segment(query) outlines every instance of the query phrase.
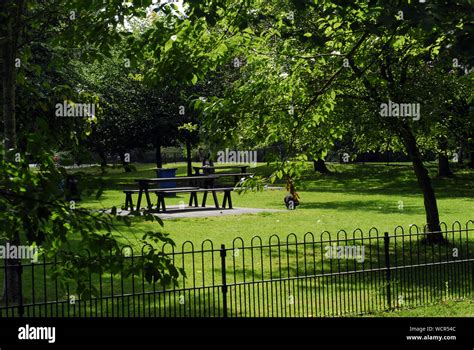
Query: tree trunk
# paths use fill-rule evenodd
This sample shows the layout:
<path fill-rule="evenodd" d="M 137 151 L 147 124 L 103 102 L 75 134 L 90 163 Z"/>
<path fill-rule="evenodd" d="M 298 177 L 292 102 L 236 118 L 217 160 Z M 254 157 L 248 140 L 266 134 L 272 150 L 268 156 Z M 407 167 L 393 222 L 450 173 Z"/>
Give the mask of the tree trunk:
<path fill-rule="evenodd" d="M 467 146 L 466 153 L 467 153 L 470 160 L 468 164 L 469 167 L 474 169 L 474 133 L 471 133 L 469 137 L 470 139 L 466 145 Z"/>
<path fill-rule="evenodd" d="M 441 231 L 438 208 L 435 193 L 427 170 L 424 165 L 414 136 L 407 123 L 402 122 L 396 125 L 399 136 L 404 145 L 409 156 L 411 158 L 416 177 L 423 194 L 426 217 L 426 221 L 428 226 L 428 232 L 426 236 L 426 242 L 431 243 L 445 243 L 443 235 Z M 362 81 L 371 97 L 376 101 L 382 100 L 377 90 L 363 74 L 361 70 L 355 65 L 351 56 L 349 62 L 352 69 L 358 78 L 362 78 Z M 387 77 L 390 89 L 393 82 L 393 77 Z"/>
<path fill-rule="evenodd" d="M 16 1 L 2 2 L 0 7 L 2 27 L 0 31 L 0 36 L 3 40 L 0 47 L 0 58 L 2 70 L 1 75 L 2 83 L 2 104 L 4 135 L 4 145 L 6 150 L 15 150 L 17 145 L 16 128 L 16 72 L 15 61 L 17 53 L 17 46 L 22 27 L 21 18 L 24 8 L 24 0 Z M 3 289 L 2 300 L 10 305 L 17 305 L 21 303 L 21 262 L 17 259 L 5 259 L 5 273 L 3 283 Z M 17 231 L 8 243 L 11 245 L 20 245 L 19 233 Z"/>
<path fill-rule="evenodd" d="M 21 276 L 21 261 L 18 259 L 4 259 L 5 267 L 5 275 L 3 281 L 3 290 L 2 301 L 9 306 L 17 306 L 22 304 Z M 20 241 L 18 232 L 15 232 L 13 238 L 8 242 L 9 246 L 20 246 Z"/>
<path fill-rule="evenodd" d="M 424 204 L 426 215 L 426 220 L 429 231 L 426 238 L 428 243 L 444 243 L 445 241 L 440 226 L 439 215 L 435 193 L 429 175 L 428 171 L 424 165 L 415 139 L 411 131 L 406 125 L 403 129 L 401 136 L 406 148 L 408 155 L 410 156 L 418 183 L 422 191 L 424 198 Z"/>
<path fill-rule="evenodd" d="M 107 159 L 105 155 L 104 155 L 102 156 L 101 157 L 101 164 L 100 164 L 102 168 L 106 168 L 107 166 Z"/>
<path fill-rule="evenodd" d="M 156 147 L 156 151 L 155 156 L 156 164 L 157 168 L 162 168 L 163 164 L 161 150 L 161 145 L 158 139 L 157 138 Z"/>
<path fill-rule="evenodd" d="M 320 159 L 316 160 L 313 160 L 314 170 L 315 172 L 319 172 L 325 174 L 330 173 L 330 172 L 325 163 L 324 159 Z"/>
<path fill-rule="evenodd" d="M 438 155 L 438 175 L 441 177 L 448 177 L 453 176 L 453 174 L 451 170 L 450 171 L 449 159 L 446 153 L 447 153 L 447 140 L 443 138 L 439 143 L 440 151 Z"/>
<path fill-rule="evenodd" d="M 4 135 L 5 135 L 4 144 L 6 150 L 12 150 L 16 149 L 16 126 L 15 103 L 15 91 L 16 87 L 15 80 L 15 70 L 12 48 L 8 45 L 4 45 L 3 56 L 3 79 L 2 83 L 3 99 L 3 113 Z M 17 305 L 21 302 L 21 262 L 17 259 L 4 259 L 5 269 L 5 273 L 3 283 L 3 288 L 2 301 L 10 306 Z M 20 242 L 18 233 L 14 233 L 14 237 L 8 242 L 11 246 L 19 245 Z"/>
<path fill-rule="evenodd" d="M 101 171 L 104 173 L 107 166 L 107 158 L 104 151 L 102 149 L 98 149 L 97 152 L 101 160 L 100 164 L 101 168 Z"/>
<path fill-rule="evenodd" d="M 438 160 L 438 175 L 441 177 L 450 177 L 454 175 L 450 169 L 449 160 L 445 153 L 439 153 Z"/>
<path fill-rule="evenodd" d="M 186 150 L 187 168 L 187 176 L 192 176 L 193 174 L 192 169 L 192 165 L 191 148 L 191 144 L 189 140 L 190 139 L 186 139 Z"/>
<path fill-rule="evenodd" d="M 2 105 L 3 113 L 4 132 L 5 138 L 4 143 L 6 150 L 12 149 L 16 149 L 16 113 L 15 109 L 16 91 L 16 78 L 14 50 L 11 44 L 7 43 L 2 46 L 3 72 L 2 86 L 3 96 Z"/>

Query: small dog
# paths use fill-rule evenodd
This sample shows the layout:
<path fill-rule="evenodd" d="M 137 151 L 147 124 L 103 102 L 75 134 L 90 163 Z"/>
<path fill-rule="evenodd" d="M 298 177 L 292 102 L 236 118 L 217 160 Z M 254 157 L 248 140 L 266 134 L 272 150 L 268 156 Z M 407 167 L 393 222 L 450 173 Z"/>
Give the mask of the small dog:
<path fill-rule="evenodd" d="M 287 208 L 287 209 L 292 210 L 296 209 L 296 207 L 300 204 L 298 200 L 294 198 L 291 194 L 288 194 L 288 195 L 284 197 L 284 202 Z"/>

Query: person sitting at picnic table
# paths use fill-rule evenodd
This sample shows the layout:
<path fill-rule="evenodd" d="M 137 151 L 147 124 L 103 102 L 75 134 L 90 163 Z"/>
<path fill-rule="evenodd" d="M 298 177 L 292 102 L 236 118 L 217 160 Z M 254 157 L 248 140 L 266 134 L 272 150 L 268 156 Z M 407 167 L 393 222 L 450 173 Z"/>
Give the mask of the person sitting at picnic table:
<path fill-rule="evenodd" d="M 211 155 L 209 151 L 206 156 L 203 158 L 202 165 L 204 167 L 214 167 L 214 164 L 211 158 Z M 203 169 L 203 173 L 207 174 L 214 173 L 214 169 Z"/>

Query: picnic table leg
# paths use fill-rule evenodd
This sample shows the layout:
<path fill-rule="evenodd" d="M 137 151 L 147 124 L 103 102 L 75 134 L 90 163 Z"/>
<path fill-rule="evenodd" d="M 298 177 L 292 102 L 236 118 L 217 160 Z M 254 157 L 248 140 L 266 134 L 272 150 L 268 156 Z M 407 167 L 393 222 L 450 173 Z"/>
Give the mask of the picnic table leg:
<path fill-rule="evenodd" d="M 203 194 L 202 207 L 205 207 L 206 205 L 207 196 L 207 192 L 206 190 Z"/>
<path fill-rule="evenodd" d="M 231 191 L 227 191 L 228 195 L 228 197 L 229 209 L 233 209 L 232 201 L 231 196 Z"/>
<path fill-rule="evenodd" d="M 226 208 L 227 203 L 228 204 L 228 208 L 231 209 L 233 208 L 232 204 L 231 195 L 231 191 L 225 191 L 224 194 L 223 204 L 223 208 Z"/>
<path fill-rule="evenodd" d="M 133 211 L 134 211 L 133 200 L 132 194 L 130 192 L 129 196 L 129 200 L 130 210 Z"/>
<path fill-rule="evenodd" d="M 159 201 L 161 205 L 162 211 L 162 212 L 166 212 L 166 209 L 164 197 L 165 197 L 164 193 L 160 193 L 159 196 Z M 160 208 L 160 207 L 159 205 L 158 208 L 158 212 Z"/>
<path fill-rule="evenodd" d="M 226 208 L 227 198 L 227 191 L 224 192 L 223 201 L 222 208 Z"/>
<path fill-rule="evenodd" d="M 164 200 L 164 194 L 160 193 L 156 193 L 157 195 L 157 211 L 159 212 L 161 207 L 162 209 L 163 207 L 163 211 L 166 211 Z"/>
<path fill-rule="evenodd" d="M 147 202 L 148 208 L 149 209 L 151 210 L 153 206 L 151 201 L 148 189 L 145 189 L 145 194 Z"/>
<path fill-rule="evenodd" d="M 219 209 L 219 204 L 216 192 L 214 191 L 212 191 L 214 202 L 216 208 Z"/>
<path fill-rule="evenodd" d="M 128 193 L 126 193 L 125 208 L 125 210 L 128 210 L 128 205 L 129 197 Z"/>
<path fill-rule="evenodd" d="M 191 192 L 190 195 L 189 206 L 193 206 L 194 205 L 196 207 L 200 206 L 198 204 L 197 193 L 195 192 Z"/>
<path fill-rule="evenodd" d="M 132 198 L 131 199 L 132 195 L 133 194 L 125 192 L 125 210 L 129 210 L 127 209 L 131 206 L 132 207 L 132 211 L 133 211 L 133 207 Z"/>
<path fill-rule="evenodd" d="M 137 206 L 137 210 L 140 210 L 141 204 L 142 194 L 143 190 L 141 187 L 138 195 Z"/>

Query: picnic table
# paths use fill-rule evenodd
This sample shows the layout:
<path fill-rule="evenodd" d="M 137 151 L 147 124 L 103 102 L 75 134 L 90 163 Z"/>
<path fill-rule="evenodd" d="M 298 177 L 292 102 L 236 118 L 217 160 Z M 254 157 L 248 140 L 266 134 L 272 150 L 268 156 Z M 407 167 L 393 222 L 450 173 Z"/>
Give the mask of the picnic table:
<path fill-rule="evenodd" d="M 241 174 L 247 173 L 247 168 L 250 166 L 246 165 L 224 165 L 220 166 L 194 166 L 195 173 L 196 175 L 200 175 L 202 169 L 202 171 L 220 169 L 240 169 Z"/>
<path fill-rule="evenodd" d="M 139 187 L 137 204 L 137 208 L 139 211 L 143 194 L 144 194 L 147 202 L 148 208 L 152 208 L 152 204 L 149 193 L 151 184 L 158 184 L 162 182 L 167 182 L 171 181 L 180 182 L 188 182 L 192 187 L 180 188 L 167 188 L 162 190 L 162 192 L 170 193 L 174 192 L 178 193 L 187 192 L 191 193 L 190 204 L 191 206 L 194 199 L 197 205 L 197 199 L 196 192 L 204 192 L 206 196 L 208 191 L 212 192 L 216 203 L 217 199 L 214 191 L 221 190 L 225 190 L 222 188 L 215 188 L 215 180 L 224 177 L 234 177 L 234 186 L 238 183 L 240 178 L 243 177 L 254 175 L 253 173 L 218 173 L 216 174 L 194 176 L 181 176 L 169 178 L 147 178 L 135 179 Z M 226 188 L 226 199 L 231 203 L 230 195 L 228 194 Z"/>

